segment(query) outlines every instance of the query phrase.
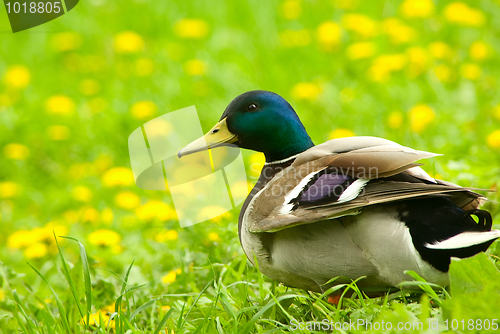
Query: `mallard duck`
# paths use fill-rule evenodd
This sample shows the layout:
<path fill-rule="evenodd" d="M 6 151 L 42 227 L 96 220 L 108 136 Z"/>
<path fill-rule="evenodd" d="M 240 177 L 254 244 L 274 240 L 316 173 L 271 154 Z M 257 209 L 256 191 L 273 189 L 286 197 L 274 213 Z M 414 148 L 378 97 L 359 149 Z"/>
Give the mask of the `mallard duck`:
<path fill-rule="evenodd" d="M 266 161 L 258 181 L 242 206 L 238 226 L 241 245 L 249 261 L 258 267 L 263 274 L 288 286 L 324 293 L 332 284 L 347 283 L 364 276 L 357 284 L 361 289 L 390 288 L 412 279 L 405 271 L 412 270 L 428 281 L 445 287 L 448 283 L 448 271 L 451 257 L 465 258 L 487 249 L 500 235 L 500 230 L 492 230 L 492 217 L 487 211 L 478 209 L 486 198 L 470 189 L 430 177 L 416 162 L 421 159 L 435 157 L 435 154 L 406 147 L 386 139 L 365 136 L 336 139 L 315 146 L 293 108 L 284 98 L 272 92 L 259 90 L 242 93 L 229 104 L 216 125 L 203 137 L 184 147 L 179 153 L 179 157 L 206 149 L 229 144 L 264 153 Z"/>

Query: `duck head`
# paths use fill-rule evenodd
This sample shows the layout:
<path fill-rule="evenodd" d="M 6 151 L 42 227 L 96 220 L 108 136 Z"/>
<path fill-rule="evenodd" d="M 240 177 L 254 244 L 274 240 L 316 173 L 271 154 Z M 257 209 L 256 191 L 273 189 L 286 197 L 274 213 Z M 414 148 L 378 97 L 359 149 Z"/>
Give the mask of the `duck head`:
<path fill-rule="evenodd" d="M 267 91 L 257 90 L 244 93 L 235 98 L 227 107 L 217 124 L 204 136 L 186 146 L 177 153 L 179 157 L 223 145 L 232 144 L 242 148 L 263 152 L 266 158 L 266 162 L 281 160 L 303 152 L 314 145 L 296 113 L 287 101 L 277 94 Z"/>

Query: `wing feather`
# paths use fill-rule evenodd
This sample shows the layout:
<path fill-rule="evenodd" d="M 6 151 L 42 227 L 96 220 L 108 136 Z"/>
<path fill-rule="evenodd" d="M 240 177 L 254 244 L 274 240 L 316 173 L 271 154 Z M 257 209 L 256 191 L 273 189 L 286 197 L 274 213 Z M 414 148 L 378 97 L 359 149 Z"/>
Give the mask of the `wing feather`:
<path fill-rule="evenodd" d="M 272 232 L 294 226 L 358 213 L 366 206 L 428 196 L 446 196 L 461 207 L 469 205 L 476 208 L 483 197 L 470 189 L 430 178 L 419 166 L 418 160 L 437 156 L 438 154 L 415 150 L 384 139 L 372 137 L 354 137 L 333 140 L 314 147 L 299 155 L 293 164 L 280 172 L 253 198 L 246 214 L 246 221 L 249 231 L 257 233 L 264 232 Z M 291 206 L 290 199 L 298 194 L 302 186 L 306 186 L 305 178 L 325 169 L 329 171 L 359 179 L 366 179 L 358 196 L 350 196 L 348 201 L 338 201 L 338 197 L 326 202 L 316 203 L 302 202 Z"/>

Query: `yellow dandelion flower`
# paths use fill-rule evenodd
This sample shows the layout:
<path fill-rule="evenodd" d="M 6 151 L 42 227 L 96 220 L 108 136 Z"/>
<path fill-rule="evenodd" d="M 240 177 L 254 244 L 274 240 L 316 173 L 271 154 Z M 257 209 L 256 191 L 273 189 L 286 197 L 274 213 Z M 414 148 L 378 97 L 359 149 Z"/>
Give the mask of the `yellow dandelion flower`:
<path fill-rule="evenodd" d="M 3 79 L 7 86 L 7 87 L 15 89 L 23 89 L 27 87 L 30 83 L 31 77 L 30 73 L 27 67 L 22 65 L 16 65 L 9 67 L 4 75 Z"/>
<path fill-rule="evenodd" d="M 135 193 L 128 191 L 125 191 L 121 192 L 115 196 L 115 203 L 117 207 L 128 210 L 131 210 L 135 208 L 140 205 L 140 198 Z"/>
<path fill-rule="evenodd" d="M 174 282 L 175 282 L 177 276 L 177 272 L 176 270 L 172 270 L 161 278 L 162 283 L 166 284 L 170 284 Z"/>
<path fill-rule="evenodd" d="M 132 105 L 131 109 L 131 113 L 134 118 L 141 120 L 146 120 L 151 118 L 156 114 L 157 110 L 157 105 L 150 101 L 139 101 Z"/>
<path fill-rule="evenodd" d="M 7 242 L 7 247 L 17 249 L 24 248 L 38 241 L 39 240 L 37 235 L 33 234 L 32 231 L 28 230 L 21 230 L 15 232 L 8 237 Z"/>
<path fill-rule="evenodd" d="M 224 217 L 221 216 L 227 213 L 227 212 L 224 208 L 217 206 L 207 206 L 202 208 L 199 212 L 197 216 L 198 221 L 200 222 L 211 219 L 218 222 L 219 221 Z"/>
<path fill-rule="evenodd" d="M 162 307 L 161 305 L 161 310 L 164 312 L 168 312 L 166 311 L 170 310 L 171 307 L 167 305 L 163 305 Z"/>
<path fill-rule="evenodd" d="M 64 216 L 65 221 L 73 223 L 74 222 L 78 219 L 78 214 L 76 211 L 72 210 L 68 210 L 63 213 L 63 218 Z"/>
<path fill-rule="evenodd" d="M 487 139 L 487 143 L 491 148 L 496 149 L 500 149 L 500 130 L 497 130 L 488 135 Z"/>
<path fill-rule="evenodd" d="M 431 16 L 434 12 L 435 8 L 434 4 L 432 0 L 405 0 L 402 4 L 400 8 L 403 15 L 408 18 L 426 18 Z"/>
<path fill-rule="evenodd" d="M 402 126 L 404 119 L 403 113 L 399 112 L 400 111 L 396 111 L 390 113 L 387 121 L 390 128 L 394 129 L 398 129 Z"/>
<path fill-rule="evenodd" d="M 461 76 L 467 79 L 472 80 L 476 80 L 480 78 L 481 76 L 481 69 L 478 65 L 471 63 L 464 63 L 466 64 L 462 64 L 460 68 L 460 72 Z"/>
<path fill-rule="evenodd" d="M 212 232 L 208 234 L 208 240 L 212 241 L 213 242 L 221 241 L 220 240 L 220 238 L 218 234 L 214 232 Z"/>
<path fill-rule="evenodd" d="M 434 110 L 427 105 L 423 104 L 415 105 L 409 112 L 410 122 L 410 128 L 413 132 L 420 133 L 435 119 L 435 114 Z"/>
<path fill-rule="evenodd" d="M 391 73 L 403 69 L 407 62 L 407 57 L 403 54 L 391 54 L 389 55 L 382 55 L 374 59 L 370 68 L 369 69 L 368 74 L 371 80 L 376 81 L 384 81 L 388 79 Z"/>
<path fill-rule="evenodd" d="M 443 82 L 447 82 L 451 81 L 452 77 L 452 71 L 450 67 L 446 65 L 442 64 L 440 65 L 438 65 L 433 69 L 436 76 L 439 80 Z"/>
<path fill-rule="evenodd" d="M 279 34 L 281 44 L 285 47 L 301 47 L 309 45 L 311 42 L 311 36 L 309 30 L 305 29 L 298 30 L 286 30 L 280 33 Z"/>
<path fill-rule="evenodd" d="M 35 228 L 31 230 L 31 232 L 33 236 L 32 238 L 33 242 L 41 242 L 46 244 L 50 242 L 53 237 L 52 232 L 50 229 L 39 227 L 40 228 Z"/>
<path fill-rule="evenodd" d="M 354 43 L 347 47 L 346 52 L 347 57 L 352 60 L 356 60 L 361 59 L 368 58 L 374 55 L 375 53 L 376 47 L 374 43 L 370 42 L 361 42 L 357 43 Z"/>
<path fill-rule="evenodd" d="M 171 132 L 173 128 L 173 125 L 169 122 L 163 119 L 156 119 L 154 123 L 154 125 L 148 127 L 148 132 L 147 134 L 150 141 L 153 139 L 150 139 L 159 136 L 157 137 L 163 138 Z"/>
<path fill-rule="evenodd" d="M 140 220 L 145 221 L 149 221 L 157 219 L 161 221 L 166 221 L 172 219 L 176 217 L 175 210 L 169 205 L 160 201 L 152 200 L 139 207 L 134 211 L 136 215 Z"/>
<path fill-rule="evenodd" d="M 115 167 L 106 171 L 103 175 L 101 180 L 104 186 L 108 187 L 123 186 L 129 186 L 134 184 L 134 177 L 131 169 L 126 167 Z"/>
<path fill-rule="evenodd" d="M 259 177 L 261 171 L 265 163 L 265 158 L 264 154 L 260 153 L 254 153 L 250 156 L 249 161 L 249 173 L 251 176 L 256 178 Z"/>
<path fill-rule="evenodd" d="M 102 210 L 101 214 L 101 218 L 104 224 L 110 225 L 113 222 L 114 218 L 113 210 L 109 208 L 106 208 Z"/>
<path fill-rule="evenodd" d="M 3 302 L 5 299 L 5 292 L 4 290 L 0 288 L 0 302 Z"/>
<path fill-rule="evenodd" d="M 4 156 L 8 159 L 17 160 L 25 160 L 30 156 L 30 152 L 29 148 L 24 145 L 16 143 L 12 143 L 5 145 L 3 149 Z"/>
<path fill-rule="evenodd" d="M 24 254 L 26 257 L 31 259 L 40 258 L 44 256 L 48 253 L 48 248 L 46 244 L 37 242 L 31 245 L 24 250 Z"/>
<path fill-rule="evenodd" d="M 334 7 L 340 9 L 352 10 L 357 8 L 359 3 L 359 1 L 357 0 L 334 0 Z"/>
<path fill-rule="evenodd" d="M 209 29 L 208 24 L 204 20 L 198 19 L 183 19 L 179 21 L 174 25 L 174 31 L 176 35 L 182 38 L 191 39 L 200 39 L 205 37 L 208 33 Z"/>
<path fill-rule="evenodd" d="M 91 244 L 99 246 L 110 246 L 118 244 L 121 240 L 121 236 L 116 232 L 111 230 L 104 229 L 100 229 L 92 233 L 88 236 L 88 240 Z"/>
<path fill-rule="evenodd" d="M 444 11 L 444 16 L 450 23 L 454 23 L 459 25 L 476 27 L 481 26 L 485 23 L 485 17 L 484 13 L 477 9 L 471 8 L 466 4 L 462 2 L 454 2 L 447 5 Z"/>
<path fill-rule="evenodd" d="M 500 120 L 500 104 L 492 108 L 492 114 L 496 119 Z"/>
<path fill-rule="evenodd" d="M 168 231 L 163 231 L 155 235 L 155 241 L 160 242 L 170 241 L 177 240 L 178 238 L 178 232 L 174 230 L 166 230 Z"/>
<path fill-rule="evenodd" d="M 82 202 L 89 202 L 93 198 L 93 194 L 91 190 L 87 187 L 83 186 L 76 186 L 72 191 L 72 197 L 76 200 Z"/>
<path fill-rule="evenodd" d="M 300 16 L 302 11 L 301 4 L 299 0 L 288 0 L 283 3 L 281 10 L 282 8 L 282 13 L 285 18 L 291 20 L 296 19 Z"/>
<path fill-rule="evenodd" d="M 123 31 L 114 36 L 114 48 L 117 53 L 127 54 L 131 54 L 139 52 L 143 50 L 144 46 L 144 40 L 140 35 L 135 32 L 131 31 Z"/>
<path fill-rule="evenodd" d="M 97 209 L 90 207 L 86 207 L 81 210 L 80 217 L 80 221 L 84 223 L 96 223 L 99 219 L 99 213 Z"/>
<path fill-rule="evenodd" d="M 295 85 L 292 89 L 291 95 L 296 99 L 299 100 L 308 100 L 312 101 L 316 100 L 318 96 L 321 92 L 322 90 L 320 86 L 314 83 L 308 82 L 303 82 Z"/>
<path fill-rule="evenodd" d="M 238 182 L 237 182 L 231 186 L 231 193 L 234 199 L 235 198 L 246 198 L 249 193 L 251 189 L 251 185 L 246 181 L 240 181 Z"/>
<path fill-rule="evenodd" d="M 47 129 L 47 134 L 49 138 L 50 139 L 56 141 L 61 141 L 66 140 L 70 137 L 71 133 L 70 129 L 66 126 L 60 125 L 52 125 L 54 126 L 49 126 Z"/>
<path fill-rule="evenodd" d="M 471 46 L 469 50 L 469 54 L 472 59 L 479 61 L 489 58 L 490 54 L 490 47 L 489 45 L 482 41 L 475 41 Z"/>
<path fill-rule="evenodd" d="M 451 48 L 446 43 L 439 41 L 431 43 L 428 47 L 430 52 L 433 57 L 437 59 L 445 59 L 450 58 L 453 56 L 453 52 Z"/>
<path fill-rule="evenodd" d="M 74 32 L 64 32 L 62 33 L 58 33 L 53 35 L 51 39 L 51 43 L 52 47 L 55 51 L 69 51 L 78 49 L 82 43 L 82 38 L 78 33 Z"/>
<path fill-rule="evenodd" d="M 187 74 L 191 76 L 201 76 L 205 74 L 207 69 L 207 64 L 203 61 L 196 59 L 195 59 L 187 61 L 184 65 L 184 69 L 186 73 Z"/>
<path fill-rule="evenodd" d="M 355 136 L 354 132 L 350 130 L 341 128 L 339 128 L 330 132 L 329 137 L 327 137 L 331 140 L 332 139 L 336 139 L 340 138 L 349 137 Z"/>
<path fill-rule="evenodd" d="M 45 241 L 54 244 L 54 238 L 53 234 L 55 233 L 56 236 L 63 236 L 68 234 L 68 228 L 65 226 L 56 221 L 52 221 L 48 223 L 43 227 Z"/>
<path fill-rule="evenodd" d="M 406 52 L 409 61 L 408 68 L 411 77 L 415 77 L 419 75 L 424 72 L 427 67 L 429 63 L 429 58 L 426 49 L 419 47 L 410 47 Z"/>
<path fill-rule="evenodd" d="M 317 31 L 317 35 L 319 42 L 323 48 L 327 50 L 331 50 L 339 44 L 341 40 L 341 31 L 340 26 L 336 23 L 332 21 L 328 21 L 323 23 L 318 27 Z"/>
<path fill-rule="evenodd" d="M 20 194 L 21 190 L 21 186 L 18 184 L 14 182 L 6 181 L 8 182 L 1 182 L 0 185 L 0 198 L 6 199 L 7 198 L 12 198 L 16 197 Z"/>
<path fill-rule="evenodd" d="M 93 164 L 92 164 L 96 171 L 101 174 L 102 173 L 110 167 L 113 162 L 113 158 L 106 154 L 100 154 L 94 162 Z"/>
<path fill-rule="evenodd" d="M 87 79 L 82 81 L 81 80 L 79 87 L 80 92 L 84 95 L 89 96 L 97 94 L 100 90 L 100 85 L 98 81 L 91 79 Z"/>
<path fill-rule="evenodd" d="M 114 318 L 110 318 L 115 309 L 114 305 L 110 306 L 106 307 L 96 312 L 97 313 L 90 314 L 89 321 L 89 325 L 91 326 L 114 329 L 116 327 Z M 85 324 L 87 317 L 85 316 L 81 321 L 82 324 Z M 102 324 L 100 323 L 102 318 Z"/>
<path fill-rule="evenodd" d="M 367 16 L 362 14 L 356 14 L 346 14 L 342 19 L 342 23 L 345 29 L 356 33 L 362 37 L 367 38 L 373 37 L 378 34 L 378 29 L 377 22 L 373 20 Z"/>
<path fill-rule="evenodd" d="M 416 38 L 417 34 L 416 30 L 404 24 L 399 20 L 395 18 L 388 18 L 383 21 L 383 27 L 384 31 L 389 37 L 392 43 L 399 44 L 407 43 L 412 41 Z"/>
<path fill-rule="evenodd" d="M 63 95 L 57 95 L 51 97 L 46 101 L 45 106 L 47 112 L 51 114 L 58 115 L 68 115 L 72 114 L 75 110 L 75 104 L 72 99 L 67 96 Z"/>
<path fill-rule="evenodd" d="M 137 76 L 148 76 L 152 74 L 154 69 L 154 63 L 151 59 L 147 58 L 139 58 L 135 63 L 135 72 Z"/>

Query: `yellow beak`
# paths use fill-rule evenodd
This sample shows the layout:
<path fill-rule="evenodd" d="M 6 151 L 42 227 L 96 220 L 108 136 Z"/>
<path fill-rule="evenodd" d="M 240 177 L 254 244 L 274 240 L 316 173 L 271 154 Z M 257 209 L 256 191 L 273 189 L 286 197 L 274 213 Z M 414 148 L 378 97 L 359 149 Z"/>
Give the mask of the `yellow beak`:
<path fill-rule="evenodd" d="M 224 118 L 211 129 L 208 133 L 196 140 L 192 142 L 180 150 L 177 155 L 180 159 L 183 156 L 193 153 L 202 151 L 220 146 L 226 143 L 233 143 L 239 140 L 238 139 L 237 136 L 229 131 L 227 127 L 226 118 Z"/>

